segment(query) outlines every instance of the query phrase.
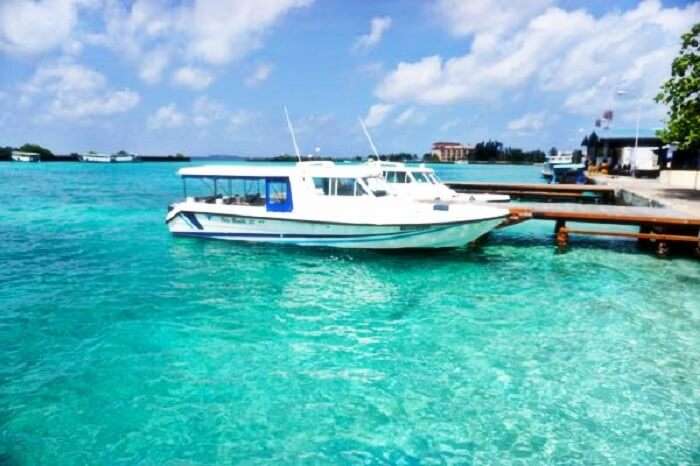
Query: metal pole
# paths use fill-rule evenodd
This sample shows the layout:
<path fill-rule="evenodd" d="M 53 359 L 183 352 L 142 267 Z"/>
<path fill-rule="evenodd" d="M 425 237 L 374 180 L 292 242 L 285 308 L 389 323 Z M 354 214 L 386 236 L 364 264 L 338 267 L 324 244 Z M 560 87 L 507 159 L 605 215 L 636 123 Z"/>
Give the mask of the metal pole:
<path fill-rule="evenodd" d="M 636 162 L 638 143 L 639 136 L 640 116 L 641 100 L 641 96 L 637 98 L 636 118 L 636 122 L 635 143 L 633 155 L 633 160 Z"/>

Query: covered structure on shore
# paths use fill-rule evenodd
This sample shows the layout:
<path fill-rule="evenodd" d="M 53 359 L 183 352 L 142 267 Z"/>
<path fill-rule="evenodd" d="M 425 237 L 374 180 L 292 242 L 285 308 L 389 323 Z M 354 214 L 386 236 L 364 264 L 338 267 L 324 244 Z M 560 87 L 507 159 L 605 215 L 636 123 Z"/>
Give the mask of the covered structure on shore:
<path fill-rule="evenodd" d="M 624 147 L 634 147 L 636 142 L 639 147 L 652 148 L 659 156 L 659 161 L 662 166 L 665 159 L 667 149 L 657 133 L 658 129 L 640 128 L 638 134 L 636 129 L 603 128 L 594 131 L 583 139 L 582 144 L 588 164 L 597 166 L 606 165 L 613 171 L 621 169 L 622 155 Z"/>

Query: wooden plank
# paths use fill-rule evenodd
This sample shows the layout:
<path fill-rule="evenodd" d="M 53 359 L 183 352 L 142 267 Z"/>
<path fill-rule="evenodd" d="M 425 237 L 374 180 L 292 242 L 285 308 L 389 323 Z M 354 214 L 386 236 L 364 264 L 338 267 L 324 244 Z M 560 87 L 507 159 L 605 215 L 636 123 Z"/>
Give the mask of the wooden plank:
<path fill-rule="evenodd" d="M 586 230 L 578 229 L 563 228 L 559 230 L 567 234 L 577 234 L 599 236 L 622 237 L 662 241 L 672 241 L 685 242 L 700 243 L 700 236 L 678 235 L 668 234 L 646 233 L 623 232 L 603 231 Z"/>
<path fill-rule="evenodd" d="M 558 192 L 536 191 L 528 191 L 506 190 L 488 190 L 489 193 L 496 194 L 504 194 L 512 196 L 557 198 L 578 199 L 585 197 L 583 194 L 571 192 Z"/>
<path fill-rule="evenodd" d="M 470 188 L 481 191 L 486 190 L 503 189 L 519 191 L 534 191 L 557 192 L 581 192 L 614 193 L 614 188 L 606 186 L 596 185 L 562 184 L 515 183 L 502 183 L 480 182 L 454 181 L 445 181 L 444 183 L 450 187 L 465 189 Z"/>
<path fill-rule="evenodd" d="M 700 218 L 685 217 L 680 213 L 668 209 L 625 206 L 608 206 L 575 204 L 571 205 L 565 204 L 555 204 L 537 203 L 519 205 L 515 203 L 508 205 L 511 215 L 525 215 L 535 219 L 572 221 L 586 223 L 599 223 L 629 225 L 677 225 L 700 226 Z"/>

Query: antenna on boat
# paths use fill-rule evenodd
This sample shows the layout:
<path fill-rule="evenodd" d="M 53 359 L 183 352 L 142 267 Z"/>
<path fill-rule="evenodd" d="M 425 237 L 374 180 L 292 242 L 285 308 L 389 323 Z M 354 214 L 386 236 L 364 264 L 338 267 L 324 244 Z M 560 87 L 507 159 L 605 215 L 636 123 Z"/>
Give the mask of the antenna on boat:
<path fill-rule="evenodd" d="M 364 133 L 367 138 L 370 145 L 377 160 L 378 161 L 380 161 L 380 158 L 378 152 L 374 143 L 366 127 L 362 118 L 358 117 L 358 119 L 360 123 Z"/>
<path fill-rule="evenodd" d="M 300 163 L 302 161 L 299 148 L 297 144 L 297 143 L 293 126 L 289 116 L 288 111 L 286 106 L 284 106 L 284 110 L 288 126 L 288 128 L 290 132 L 296 155 Z"/>

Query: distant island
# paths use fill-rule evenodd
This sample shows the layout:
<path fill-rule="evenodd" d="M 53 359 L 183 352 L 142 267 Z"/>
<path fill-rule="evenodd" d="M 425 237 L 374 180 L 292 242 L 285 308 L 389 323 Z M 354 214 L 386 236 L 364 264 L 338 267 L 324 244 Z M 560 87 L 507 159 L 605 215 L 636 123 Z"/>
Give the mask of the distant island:
<path fill-rule="evenodd" d="M 20 152 L 38 154 L 40 162 L 76 162 L 81 160 L 81 154 L 76 153 L 64 154 L 54 154 L 51 150 L 36 144 L 28 143 L 16 148 L 8 146 L 0 147 L 0 161 L 8 161 L 12 159 L 12 152 Z M 136 155 L 120 149 L 115 155 L 133 155 L 135 160 L 146 162 L 189 162 L 191 158 L 180 153 L 172 155 Z M 97 152 L 91 151 L 87 154 L 94 154 Z"/>
<path fill-rule="evenodd" d="M 504 146 L 501 142 L 488 140 L 469 147 L 468 155 L 462 159 L 464 162 L 478 164 L 533 164 L 545 162 L 547 153 L 538 149 L 528 151 L 518 148 Z M 285 153 L 277 155 L 262 157 L 255 157 L 227 154 L 213 154 L 204 156 L 190 157 L 180 153 L 169 155 L 136 155 L 120 149 L 115 155 L 134 155 L 134 160 L 146 162 L 180 162 L 201 161 L 223 161 L 270 162 L 297 162 L 297 156 Z M 83 154 L 74 153 L 66 154 L 54 154 L 51 150 L 37 144 L 27 143 L 18 148 L 10 147 L 0 147 L 0 161 L 11 161 L 12 151 L 17 151 L 38 154 L 41 162 L 71 162 L 80 161 Z M 421 156 L 415 153 L 400 152 L 379 154 L 378 158 L 383 161 L 410 163 L 454 163 L 454 161 L 442 160 L 433 152 L 426 153 Z M 314 156 L 302 156 L 302 160 L 345 162 L 360 162 L 378 159 L 374 154 L 364 154 L 351 156 L 335 157 L 314 155 Z M 547 152 L 551 154 L 557 154 L 557 149 L 553 147 Z"/>

